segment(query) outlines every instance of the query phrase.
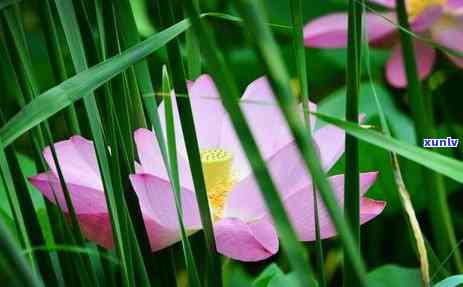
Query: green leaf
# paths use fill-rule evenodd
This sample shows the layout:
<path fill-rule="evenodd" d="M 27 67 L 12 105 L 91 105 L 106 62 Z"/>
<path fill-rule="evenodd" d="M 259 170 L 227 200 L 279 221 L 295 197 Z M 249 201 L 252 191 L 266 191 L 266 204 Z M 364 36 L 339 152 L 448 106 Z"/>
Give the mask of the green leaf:
<path fill-rule="evenodd" d="M 454 287 L 461 286 L 463 283 L 463 275 L 456 275 L 449 277 L 433 285 L 433 287 Z"/>
<path fill-rule="evenodd" d="M 274 263 L 272 263 L 264 269 L 260 275 L 253 281 L 252 286 L 255 287 L 266 287 L 272 279 L 273 277 L 281 275 L 284 275 L 283 271 Z"/>
<path fill-rule="evenodd" d="M 369 287 L 394 287 L 401 286 L 414 287 L 418 287 L 422 286 L 422 283 L 420 275 L 419 269 L 409 268 L 393 265 L 384 265 L 374 270 L 367 275 L 367 281 Z"/>
<path fill-rule="evenodd" d="M 270 287 L 294 287 L 299 286 L 297 278 L 295 273 L 293 272 L 285 275 L 278 275 L 272 278 L 267 286 Z M 305 285 L 313 287 L 317 287 L 319 285 L 314 281 L 312 281 L 311 284 L 308 283 Z"/>

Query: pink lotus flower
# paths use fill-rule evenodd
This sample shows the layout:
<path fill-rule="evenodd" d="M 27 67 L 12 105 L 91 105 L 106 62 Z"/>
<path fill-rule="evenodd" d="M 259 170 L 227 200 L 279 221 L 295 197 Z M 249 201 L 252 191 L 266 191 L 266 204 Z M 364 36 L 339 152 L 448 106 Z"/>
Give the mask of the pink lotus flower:
<path fill-rule="evenodd" d="M 195 123 L 197 130 L 203 168 L 218 250 L 221 254 L 242 261 L 257 261 L 270 257 L 278 251 L 279 245 L 278 237 L 251 170 L 226 113 L 221 104 L 214 84 L 209 76 L 204 75 L 189 85 L 189 90 Z M 301 241 L 315 241 L 312 190 L 312 183 L 281 113 L 274 100 L 271 89 L 265 78 L 260 78 L 249 85 L 243 96 L 241 105 L 276 184 L 291 220 Z M 179 229 L 172 188 L 153 133 L 145 129 L 138 129 L 134 136 L 140 162 L 137 166 L 137 173 L 129 177 L 137 194 L 153 252 L 162 249 L 180 240 Z M 76 135 L 69 139 L 55 144 L 61 168 L 73 201 L 79 221 L 87 238 L 109 248 L 113 245 L 110 222 L 92 142 Z M 178 150 L 178 158 L 184 221 L 189 235 L 201 229 L 201 222 L 179 119 L 178 111 L 174 108 Z M 344 152 L 344 132 L 329 124 L 314 132 L 314 138 L 319 148 L 323 167 L 328 171 Z M 66 206 L 49 148 L 43 152 L 51 170 L 29 179 L 49 200 L 56 202 L 51 190 L 55 190 L 59 205 L 67 213 Z M 360 200 L 361 206 L 361 222 L 365 223 L 379 214 L 385 206 L 385 202 L 372 200 L 362 196 Z M 319 212 L 322 239 L 336 235 L 324 206 L 320 203 Z M 344 175 L 329 177 L 340 205 L 343 201 Z M 361 191 L 363 195 L 378 177 L 376 172 L 361 173 Z M 159 108 L 160 116 L 164 120 L 164 107 L 162 103 Z M 315 118 L 311 118 L 313 127 Z M 302 114 L 301 106 L 298 111 Z"/>
<path fill-rule="evenodd" d="M 456 51 L 463 52 L 463 1 L 459 0 L 405 0 L 409 17 L 410 24 L 412 31 L 426 38 L 430 38 L 442 46 Z M 374 46 L 392 46 L 393 52 L 386 65 L 386 78 L 391 85 L 398 88 L 402 88 L 407 86 L 401 49 L 396 27 L 389 20 L 397 24 L 397 18 L 394 12 L 387 12 L 380 15 L 367 12 L 366 21 L 368 40 Z M 304 42 L 307 47 L 332 48 L 339 48 L 347 46 L 347 13 L 334 13 L 317 19 L 307 24 L 304 28 Z M 419 75 L 422 80 L 429 75 L 435 61 L 436 54 L 433 48 L 419 41 L 415 41 L 415 49 Z M 375 3 L 391 9 L 395 7 L 395 0 L 368 0 Z M 447 55 L 456 64 L 463 69 L 463 58 Z"/>

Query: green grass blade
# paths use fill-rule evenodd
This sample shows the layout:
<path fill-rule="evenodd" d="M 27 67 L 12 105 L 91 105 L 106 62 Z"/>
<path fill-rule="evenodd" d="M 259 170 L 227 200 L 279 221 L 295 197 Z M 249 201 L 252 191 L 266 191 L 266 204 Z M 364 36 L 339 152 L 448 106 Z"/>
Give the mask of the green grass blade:
<path fill-rule="evenodd" d="M 184 5 L 189 16 L 192 21 L 195 34 L 199 37 L 202 51 L 219 91 L 224 106 L 229 116 L 250 164 L 265 201 L 268 207 L 273 219 L 280 237 L 282 245 L 287 254 L 292 266 L 297 272 L 300 284 L 304 287 L 311 279 L 311 270 L 305 253 L 290 223 L 281 200 L 260 152 L 242 112 L 238 104 L 239 93 L 232 76 L 227 67 L 222 56 L 218 51 L 215 41 L 213 37 L 205 24 L 200 20 L 198 12 L 192 3 L 188 1 L 183 1 Z"/>
<path fill-rule="evenodd" d="M 192 30 L 188 30 L 185 35 L 186 39 L 186 43 L 187 65 L 188 79 L 193 80 L 197 78 L 201 73 L 201 55 L 199 47 L 199 43 L 194 35 Z M 200 12 L 199 0 L 193 0 L 195 5 Z"/>
<path fill-rule="evenodd" d="M 178 170 L 177 155 L 174 120 L 171 97 L 167 96 L 164 99 L 165 114 L 166 126 L 167 142 L 169 161 L 170 177 L 175 196 L 175 200 L 177 215 L 181 233 L 181 237 L 184 256 L 189 282 L 189 286 L 200 287 L 201 285 L 199 277 L 187 233 L 186 232 L 183 220 L 183 211 L 181 199 L 181 189 Z M 163 67 L 162 94 L 170 94 L 172 90 L 170 86 L 169 78 L 166 67 Z"/>
<path fill-rule="evenodd" d="M 188 20 L 184 20 L 155 35 L 135 46 L 89 69 L 84 69 L 79 73 L 58 85 L 43 93 L 26 106 L 0 129 L 0 138 L 4 146 L 9 144 L 25 132 L 34 127 L 59 111 L 80 99 L 106 82 L 124 70 L 129 66 L 136 63 L 154 51 L 162 47 L 168 42 L 183 32 L 190 26 Z"/>
<path fill-rule="evenodd" d="M 291 0 L 290 5 L 293 29 L 293 45 L 297 74 L 300 83 L 301 89 L 302 106 L 304 111 L 304 123 L 306 124 L 308 132 L 311 134 L 309 106 L 309 98 L 308 83 L 306 54 L 306 50 L 304 46 L 303 31 L 303 8 L 301 0 Z M 317 261 L 317 270 L 319 273 L 319 287 L 326 287 L 326 276 L 324 268 L 324 261 L 323 248 L 320 233 L 318 206 L 318 198 L 315 186 L 313 189 L 314 206 L 315 236 L 316 239 L 315 246 Z"/>
<path fill-rule="evenodd" d="M 356 124 L 344 121 L 343 120 L 319 113 L 312 113 L 315 115 L 321 120 L 327 123 L 335 125 L 345 130 L 347 133 L 356 137 L 363 141 L 392 152 L 396 153 L 401 156 L 417 163 L 432 170 L 455 180 L 458 182 L 463 183 L 463 162 L 454 159 L 407 143 L 395 139 L 384 135 L 379 132 L 367 127 L 363 127 Z"/>
<path fill-rule="evenodd" d="M 358 122 L 358 103 L 360 79 L 360 60 L 361 42 L 362 10 L 360 5 L 354 0 L 349 0 L 348 11 L 348 38 L 347 49 L 346 92 L 346 120 L 353 122 Z M 359 146 L 356 138 L 346 134 L 345 143 L 345 163 L 344 214 L 350 225 L 353 237 L 356 245 L 360 250 L 360 189 L 359 166 Z M 349 257 L 344 255 L 343 274 L 343 282 L 344 286 L 358 286 L 359 277 L 354 271 Z"/>
<path fill-rule="evenodd" d="M 348 226 L 343 218 L 331 188 L 319 163 L 317 152 L 311 138 L 310 134 L 306 132 L 296 112 L 294 114 L 295 100 L 289 85 L 289 77 L 277 46 L 269 28 L 265 25 L 266 21 L 257 3 L 241 0 L 237 0 L 237 4 L 238 9 L 242 15 L 247 28 L 249 38 L 255 46 L 259 56 L 265 66 L 278 103 L 282 111 L 294 137 L 297 145 L 320 193 L 345 249 L 347 255 L 359 279 L 359 285 L 365 286 L 365 268 L 357 247 Z"/>
<path fill-rule="evenodd" d="M 0 244 L 2 247 L 0 250 L 0 265 L 2 268 L 2 270 L 8 270 L 12 276 L 14 280 L 21 280 L 15 282 L 18 286 L 37 287 L 44 286 L 41 281 L 37 278 L 31 270 L 13 239 L 10 237 L 6 228 L 0 220 Z"/>
<path fill-rule="evenodd" d="M 0 130 L 0 139 L 5 147 L 6 146 L 30 129 L 34 127 L 59 111 L 67 107 L 104 84 L 106 82 L 132 65 L 137 63 L 150 54 L 161 48 L 167 43 L 188 29 L 190 26 L 189 20 L 183 20 L 154 35 L 124 51 L 120 54 L 90 68 L 84 70 L 58 85 L 44 92 L 30 103 L 3 126 Z M 146 111 L 156 131 L 156 127 L 155 122 L 159 123 L 158 116 L 153 96 L 154 93 L 148 89 L 142 91 Z M 200 15 L 203 17 L 221 18 L 228 22 L 242 21 L 238 18 L 223 14 L 209 13 Z M 285 25 L 284 31 L 289 31 Z M 149 81 L 143 81 L 148 86 Z"/>
<path fill-rule="evenodd" d="M 135 272 L 142 272 L 141 276 L 136 276 L 136 278 L 149 276 L 151 282 L 155 281 L 154 266 L 154 259 L 151 253 L 151 247 L 136 193 L 133 190 L 128 180 L 129 174 L 134 174 L 134 150 L 132 137 L 135 127 L 145 127 L 145 119 L 141 105 L 141 101 L 135 77 L 131 66 L 127 71 L 116 77 L 111 82 L 111 92 L 105 97 L 105 101 L 110 102 L 109 105 L 114 108 L 110 116 L 114 120 L 108 121 L 108 125 L 113 125 L 116 132 L 114 140 L 110 146 L 119 145 L 118 149 L 121 153 L 120 157 L 115 156 L 120 161 L 119 165 L 121 168 L 122 188 L 129 215 L 135 232 L 132 239 L 129 231 L 127 241 L 131 243 L 134 253 L 141 254 L 141 257 L 133 256 L 132 261 L 136 262 L 141 268 L 135 268 Z M 103 7 L 104 15 L 104 21 L 106 24 L 105 33 L 99 36 L 105 38 L 107 51 L 104 53 L 109 55 L 118 54 L 123 47 L 124 32 L 127 33 L 127 19 L 131 13 L 130 6 L 126 6 L 118 7 L 108 2 L 104 2 Z M 123 10 L 127 16 L 120 16 L 116 11 Z M 150 270 L 149 274 L 142 274 Z M 124 5 L 119 1 L 120 5 Z M 139 259 L 143 259 L 141 263 Z M 133 228 L 128 226 L 129 229 Z"/>
<path fill-rule="evenodd" d="M 23 223 L 25 224 L 24 228 L 27 230 L 30 240 L 31 246 L 43 245 L 45 242 L 44 236 L 39 223 L 36 212 L 34 208 L 32 200 L 30 196 L 30 192 L 27 186 L 28 185 L 27 181 L 22 172 L 15 149 L 11 146 L 10 146 L 5 149 L 6 156 L 10 170 L 15 175 L 12 179 L 17 193 L 21 211 L 22 211 L 24 219 Z M 51 259 L 49 254 L 41 254 L 35 258 L 43 280 L 52 286 L 56 286 L 57 284 L 54 270 L 51 263 Z"/>
<path fill-rule="evenodd" d="M 11 208 L 14 220 L 22 247 L 27 249 L 31 247 L 31 243 L 29 238 L 24 216 L 21 207 L 20 201 L 16 192 L 12 175 L 6 156 L 4 149 L 2 147 L 0 155 L 0 169 L 2 181 L 4 185 L 7 195 L 8 200 Z M 33 263 L 34 261 L 33 255 L 28 259 Z"/>
<path fill-rule="evenodd" d="M 42 22 L 42 27 L 44 27 L 44 34 L 48 50 L 54 77 L 57 82 L 61 82 L 67 79 L 68 75 L 64 58 L 64 52 L 61 45 L 59 37 L 58 28 L 55 22 L 51 4 L 50 6 L 50 0 L 45 0 L 40 4 L 36 4 L 40 13 L 40 17 Z M 81 134 L 77 113 L 75 107 L 72 105 L 66 109 L 66 123 L 71 134 Z"/>
<path fill-rule="evenodd" d="M 212 216 L 210 211 L 202 167 L 198 141 L 196 133 L 190 101 L 188 97 L 178 97 L 176 101 L 180 117 L 181 127 L 183 132 L 186 150 L 195 189 L 197 202 L 201 216 L 201 220 L 205 242 L 206 254 L 206 265 L 205 280 L 209 286 L 218 287 L 222 286 L 221 269 L 221 265 L 220 260 L 216 251 L 215 238 L 213 232 Z M 178 39 L 167 44 L 167 50 L 169 66 L 171 68 L 174 90 L 179 94 L 184 95 L 188 94 L 185 69 L 183 63 Z M 163 0 L 159 2 L 160 19 L 163 26 L 168 26 L 174 23 L 174 9 L 170 1 Z"/>
<path fill-rule="evenodd" d="M 412 113 L 417 133 L 418 143 L 421 143 L 424 138 L 435 138 L 437 134 L 432 118 L 432 106 L 426 104 L 426 99 L 421 86 L 418 74 L 413 39 L 409 34 L 401 30 L 400 34 L 402 51 L 405 67 L 406 76 L 408 85 L 408 91 Z M 430 209 L 430 215 L 433 228 L 433 234 L 439 255 L 442 258 L 449 253 L 455 248 L 457 242 L 449 210 L 446 194 L 445 185 L 442 176 L 424 169 L 422 172 L 428 188 L 431 190 Z M 404 0 L 396 0 L 396 9 L 400 26 L 406 30 L 410 30 L 406 8 Z M 463 259 L 460 252 L 454 252 L 454 263 L 459 271 L 463 271 Z"/>
<path fill-rule="evenodd" d="M 13 40 L 18 51 L 18 65 L 21 69 L 23 74 L 22 80 L 23 84 L 23 89 L 30 100 L 36 97 L 39 91 L 39 87 L 32 68 L 32 64 L 28 46 L 27 48 L 26 37 L 20 19 L 19 10 L 16 10 L 14 14 L 7 14 L 6 19 L 11 31 Z M 64 183 L 59 165 L 57 165 L 60 178 L 67 201 L 68 210 L 70 210 L 71 218 L 74 234 L 78 244 L 82 245 L 84 244 L 84 240 L 80 230 L 70 198 L 69 193 Z M 80 270 L 86 270 L 82 276 L 81 276 L 83 284 L 97 284 L 96 275 L 90 265 L 84 263 L 85 259 L 79 257 L 76 264 L 79 264 Z M 40 148 L 35 145 L 36 154 L 41 170 L 46 170 L 47 167 L 41 157 L 40 149 L 43 149 L 44 135 L 43 137 L 42 129 L 38 129 L 37 137 L 33 136 L 33 141 L 39 141 Z M 42 126 L 46 136 L 49 146 L 52 142 L 52 138 L 50 129 L 46 121 Z M 52 153 L 56 161 L 56 156 L 53 145 L 51 147 Z M 46 276 L 50 276 L 46 270 L 41 272 Z M 49 255 L 46 254 L 40 254 L 41 257 Z M 53 281 L 46 280 L 49 285 Z M 89 263 L 88 258 L 86 263 Z"/>
<path fill-rule="evenodd" d="M 88 94 L 84 99 L 84 104 L 92 133 L 93 137 L 101 175 L 104 187 L 107 204 L 111 217 L 112 228 L 115 241 L 116 249 L 120 257 L 123 271 L 123 280 L 125 285 L 131 285 L 134 279 L 132 272 L 132 266 L 129 262 L 130 250 L 130 243 L 125 240 L 126 232 L 130 232 L 126 227 L 126 220 L 122 203 L 123 192 L 118 185 L 114 186 L 111 177 L 111 170 L 108 158 L 108 152 L 104 138 L 101 124 L 101 120 L 94 95 Z M 73 64 L 76 72 L 81 72 L 87 69 L 87 62 L 83 43 L 80 34 L 74 8 L 71 2 L 61 1 L 55 1 L 58 12 L 70 52 Z"/>
<path fill-rule="evenodd" d="M 420 265 L 421 275 L 425 286 L 429 285 L 430 280 L 429 273 L 429 262 L 425 240 L 414 209 L 411 201 L 409 192 L 407 190 L 400 167 L 399 159 L 396 153 L 389 152 L 391 163 L 394 173 L 394 178 L 396 183 L 398 196 L 405 212 L 410 234 L 412 234 L 415 240 L 414 243 L 415 248 Z M 380 120 L 382 130 L 386 136 L 392 137 L 388 122 L 387 123 L 386 115 L 383 109 L 379 98 L 376 92 L 375 86 L 372 83 L 371 88 L 372 92 Z M 370 83 L 374 82 L 373 81 L 371 70 L 370 55 L 366 27 L 362 25 L 362 44 L 365 57 L 365 64 Z M 411 241 L 414 240 L 409 236 Z"/>

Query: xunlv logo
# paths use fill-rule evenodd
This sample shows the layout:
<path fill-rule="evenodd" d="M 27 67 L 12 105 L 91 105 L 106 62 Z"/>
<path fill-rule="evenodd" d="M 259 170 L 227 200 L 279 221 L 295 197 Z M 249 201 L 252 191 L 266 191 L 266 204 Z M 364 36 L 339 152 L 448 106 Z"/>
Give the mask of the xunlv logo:
<path fill-rule="evenodd" d="M 445 148 L 449 147 L 453 148 L 457 147 L 459 143 L 459 139 L 453 139 L 450 137 L 448 137 L 444 139 L 437 139 L 433 138 L 427 139 L 423 139 L 423 147 L 432 148 L 440 148 L 444 147 Z"/>

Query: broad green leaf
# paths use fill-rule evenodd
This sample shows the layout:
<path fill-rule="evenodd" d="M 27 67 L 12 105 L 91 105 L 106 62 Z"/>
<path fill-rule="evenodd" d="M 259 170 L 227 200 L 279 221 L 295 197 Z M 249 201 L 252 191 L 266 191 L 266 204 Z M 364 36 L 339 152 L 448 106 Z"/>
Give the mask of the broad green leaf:
<path fill-rule="evenodd" d="M 435 287 L 455 287 L 463 285 L 463 275 L 454 275 L 443 280 L 432 286 Z"/>
<path fill-rule="evenodd" d="M 414 287 L 418 287 L 422 286 L 422 283 L 420 275 L 419 269 L 409 268 L 393 265 L 384 265 L 368 273 L 367 277 L 368 287 L 396 287 L 401 286 Z"/>
<path fill-rule="evenodd" d="M 260 275 L 253 281 L 253 287 L 264 287 L 268 286 L 269 283 L 275 276 L 284 275 L 283 271 L 274 263 L 272 263 L 264 269 Z"/>

